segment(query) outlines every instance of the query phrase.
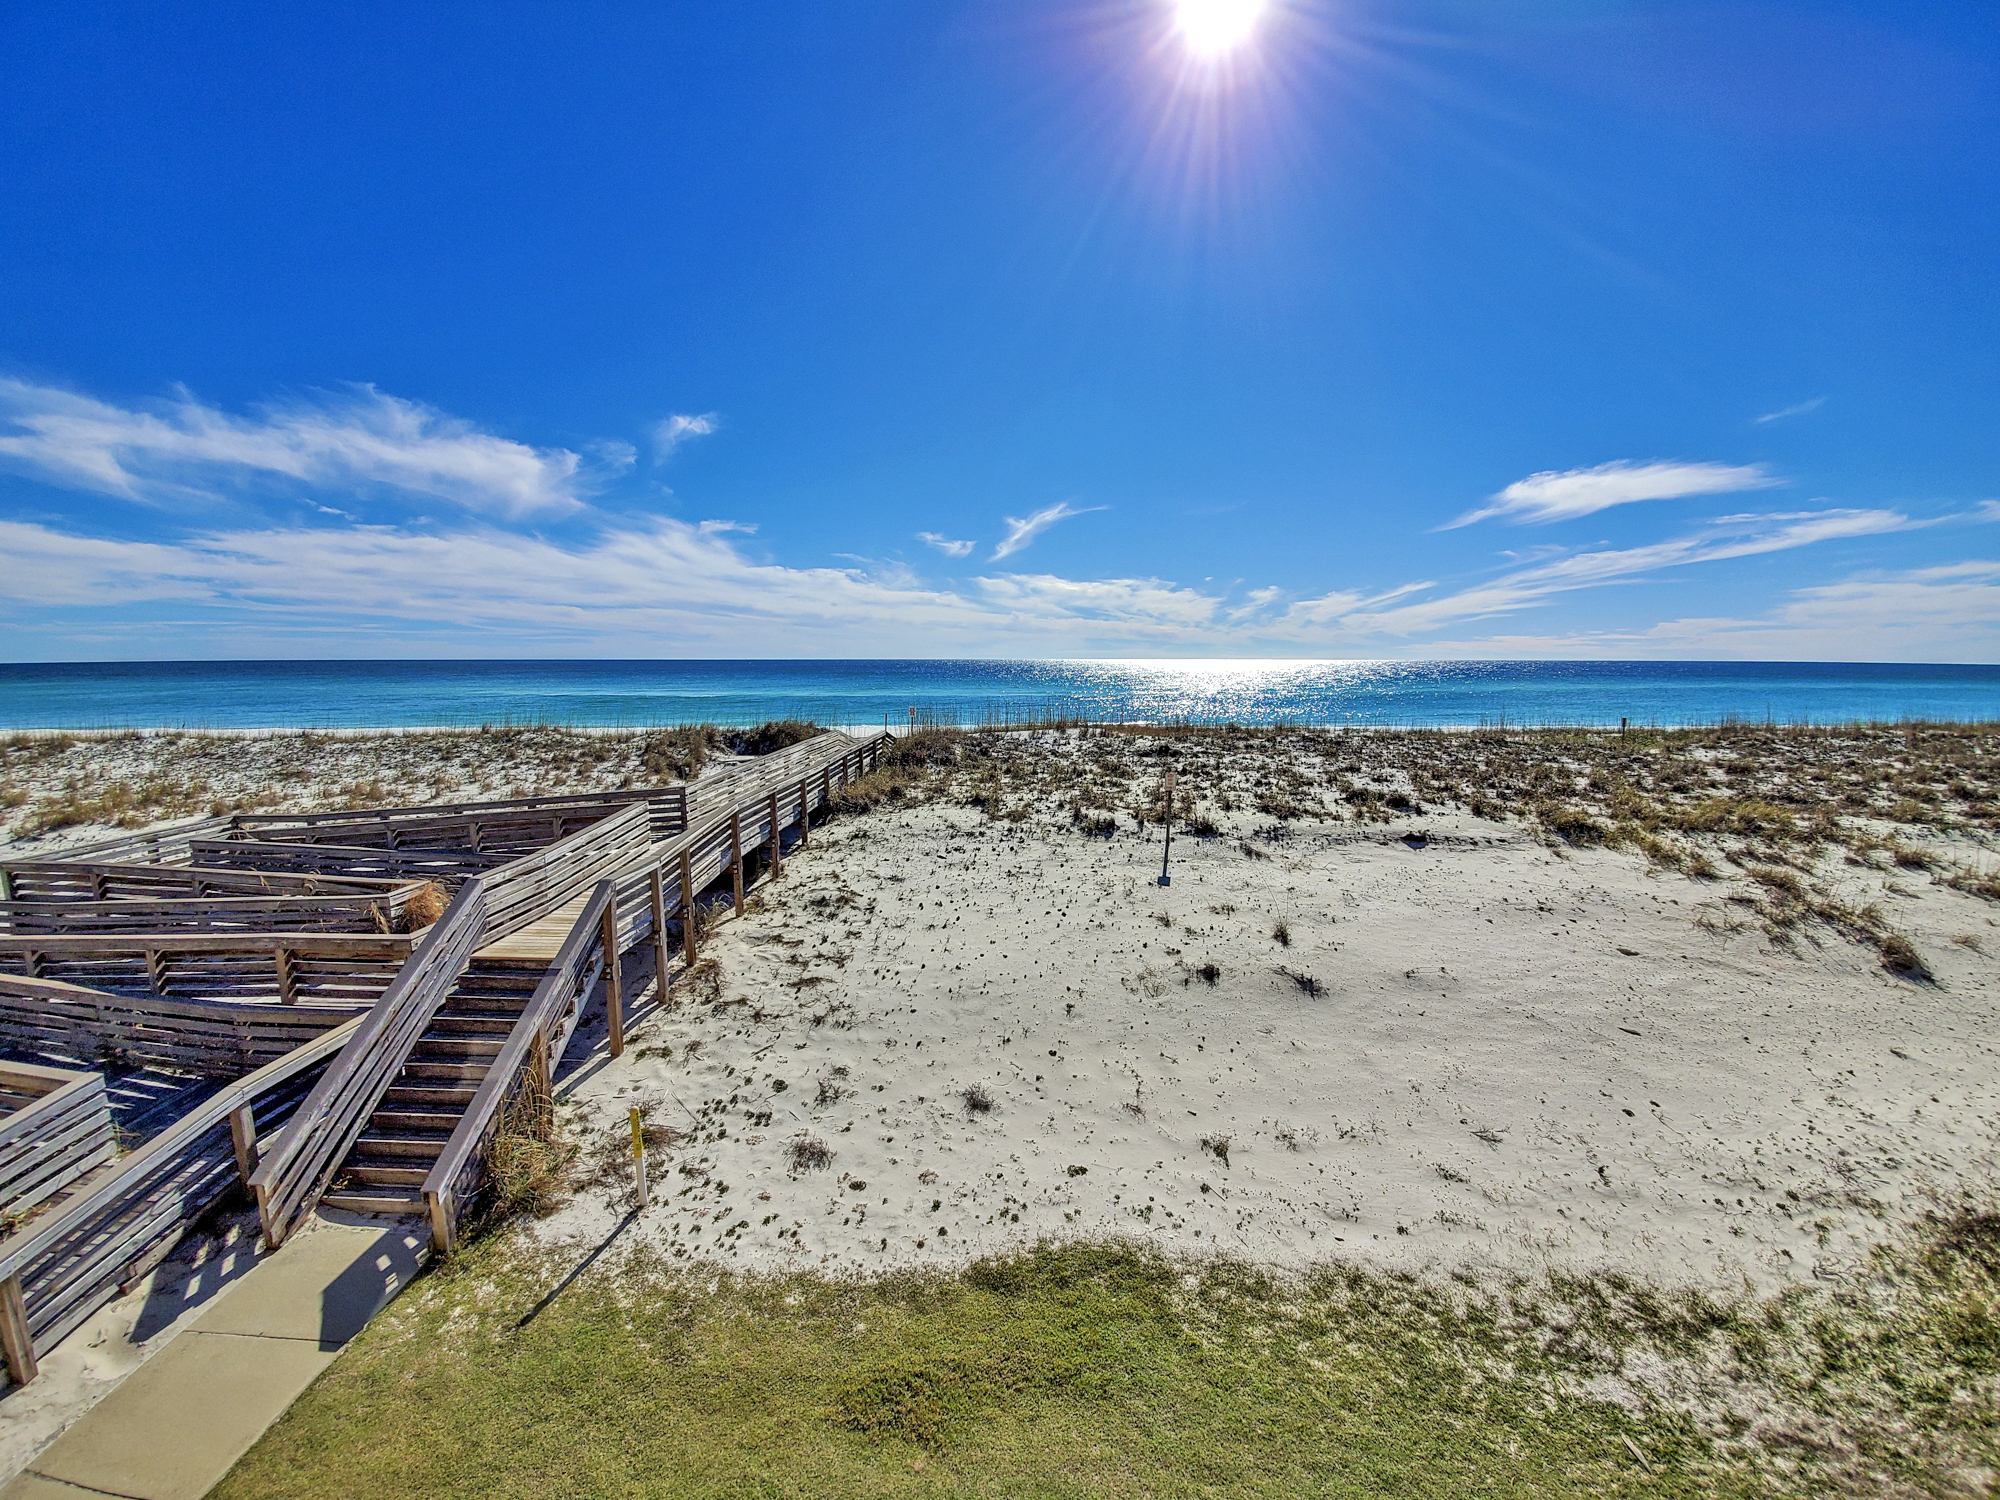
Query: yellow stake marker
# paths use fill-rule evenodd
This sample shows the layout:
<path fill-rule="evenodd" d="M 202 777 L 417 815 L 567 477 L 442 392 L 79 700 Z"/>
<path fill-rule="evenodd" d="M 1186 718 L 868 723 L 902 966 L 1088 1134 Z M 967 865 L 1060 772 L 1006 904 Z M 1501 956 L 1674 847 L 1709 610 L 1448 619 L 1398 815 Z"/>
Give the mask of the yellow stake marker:
<path fill-rule="evenodd" d="M 643 1211 L 648 1205 L 648 1188 L 643 1126 L 640 1108 L 636 1107 L 629 1108 L 629 1120 L 635 1160 L 638 1206 Z"/>

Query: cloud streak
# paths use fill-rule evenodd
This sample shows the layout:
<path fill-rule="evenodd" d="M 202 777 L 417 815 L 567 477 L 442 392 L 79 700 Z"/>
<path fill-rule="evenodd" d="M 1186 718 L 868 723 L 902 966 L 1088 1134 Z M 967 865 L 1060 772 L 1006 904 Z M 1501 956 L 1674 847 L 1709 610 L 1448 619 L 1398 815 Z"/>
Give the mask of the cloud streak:
<path fill-rule="evenodd" d="M 1073 508 L 1063 501 L 1035 512 L 1026 518 L 1004 517 L 1008 530 L 992 554 L 992 560 L 1001 560 L 1026 548 L 1042 533 L 1062 520 L 1104 509 L 1106 507 Z"/>
<path fill-rule="evenodd" d="M 1753 419 L 1756 424 L 1765 424 L 1807 414 L 1816 410 L 1826 402 L 1826 396 L 1819 396 L 1782 409 L 1761 415 Z"/>
<path fill-rule="evenodd" d="M 201 402 L 185 391 L 144 408 L 123 407 L 49 386 L 0 377 L 0 465 L 59 486 L 157 506 L 215 498 L 252 482 L 288 481 L 303 489 L 383 487 L 445 501 L 473 512 L 515 520 L 575 513 L 593 480 L 579 454 L 565 449 L 540 449 L 480 431 L 471 423 L 364 386 L 237 415 Z M 608 467 L 629 465 L 629 451 L 610 450 Z"/>
<path fill-rule="evenodd" d="M 917 539 L 947 556 L 957 559 L 961 559 L 970 555 L 977 545 L 973 540 L 952 539 L 935 532 L 923 531 L 916 534 Z"/>
<path fill-rule="evenodd" d="M 653 434 L 656 462 L 664 462 L 679 448 L 688 442 L 715 433 L 720 427 L 719 413 L 711 412 L 697 415 L 673 414 L 654 425 Z"/>
<path fill-rule="evenodd" d="M 1760 489 L 1782 484 L 1761 465 L 1618 461 L 1581 469 L 1539 472 L 1513 483 L 1494 495 L 1486 506 L 1470 511 L 1440 529 L 1453 529 L 1496 517 L 1518 523 L 1544 523 L 1580 518 L 1621 504 Z"/>

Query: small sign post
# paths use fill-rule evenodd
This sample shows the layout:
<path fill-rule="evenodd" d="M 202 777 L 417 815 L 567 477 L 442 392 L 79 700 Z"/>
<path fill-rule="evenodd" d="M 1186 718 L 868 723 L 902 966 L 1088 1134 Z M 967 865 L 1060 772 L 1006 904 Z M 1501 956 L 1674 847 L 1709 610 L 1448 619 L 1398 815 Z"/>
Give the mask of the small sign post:
<path fill-rule="evenodd" d="M 629 1118 L 635 1163 L 638 1208 L 642 1211 L 647 1208 L 649 1199 L 643 1124 L 640 1109 L 636 1106 L 629 1109 Z"/>
<path fill-rule="evenodd" d="M 1170 768 L 1165 775 L 1166 804 L 1164 824 L 1165 832 L 1162 868 L 1157 884 L 1162 887 L 1170 886 L 1171 878 L 1168 872 L 1168 862 L 1171 846 L 1171 829 L 1173 814 L 1173 802 L 1175 786 L 1175 774 Z"/>

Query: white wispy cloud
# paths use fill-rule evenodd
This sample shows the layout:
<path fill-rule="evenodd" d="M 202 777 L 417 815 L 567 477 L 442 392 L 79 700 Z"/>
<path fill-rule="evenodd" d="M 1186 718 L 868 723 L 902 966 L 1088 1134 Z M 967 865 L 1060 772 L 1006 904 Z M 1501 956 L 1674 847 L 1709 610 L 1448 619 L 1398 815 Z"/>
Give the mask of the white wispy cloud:
<path fill-rule="evenodd" d="M 1412 584 L 1368 602 L 1343 593 L 1292 603 L 1275 627 L 1296 638 L 1308 638 L 1313 630 L 1335 627 L 1354 638 L 1425 636 L 1458 623 L 1516 613 L 1576 590 L 1633 582 L 1669 569 L 1799 548 L 1825 541 L 1905 530 L 1920 524 L 1898 511 L 1875 509 L 1832 509 L 1820 512 L 1733 516 L 1684 537 L 1636 547 L 1591 550 L 1522 568 L 1444 595 L 1383 606 L 1430 587 Z"/>
<path fill-rule="evenodd" d="M 18 380 L 0 382 L 0 463 L 61 487 L 169 506 L 183 517 L 174 534 L 135 541 L 32 520 L 0 520 L 0 614 L 14 630 L 95 642 L 228 641 L 268 653 L 274 640 L 484 642 L 582 651 L 660 649 L 719 655 L 798 655 L 801 641 L 830 652 L 920 655 L 1056 655 L 1454 652 L 1447 631 L 1532 609 L 1578 590 L 1629 584 L 1691 566 L 1930 525 L 2000 519 L 2000 501 L 1929 522 L 1895 510 L 1832 508 L 1728 515 L 1646 546 L 1525 550 L 1494 575 L 1448 588 L 1426 580 L 1372 588 L 1330 586 L 1308 596 L 1239 579 L 1196 587 L 1156 578 L 1069 579 L 1050 574 L 993 573 L 950 586 L 929 585 L 905 564 L 852 555 L 850 567 L 792 567 L 749 554 L 746 522 L 622 517 L 600 509 L 554 536 L 523 534 L 522 520 L 581 511 L 590 486 L 634 458 L 627 445 L 537 450 L 371 388 L 233 415 L 182 394 L 159 405 L 133 409 Z M 1997 566 L 1981 562 L 1797 591 L 1778 613 L 1750 622 L 1684 621 L 1614 636 L 1636 654 L 1673 654 L 1673 642 L 1766 641 L 1778 647 L 1870 629 L 1920 655 L 1919 632 L 1896 615 L 1937 622 L 1940 642 L 1990 640 Z M 1585 499 L 1555 482 L 1674 468 L 1625 485 L 1656 489 L 1697 480 L 1708 494 L 1772 483 L 1761 469 L 1708 465 L 1622 465 L 1556 476 L 1513 502 L 1526 514 L 1589 514 Z M 1051 525 L 1086 511 L 1061 503 L 1009 521 L 995 559 L 1018 553 Z M 286 501 L 267 519 L 233 522 L 245 510 L 174 503 L 219 494 Z M 415 505 L 370 508 L 371 488 L 446 499 L 461 509 L 425 516 Z M 918 537 L 953 558 L 971 556 L 974 543 L 927 531 Z"/>
<path fill-rule="evenodd" d="M 652 430 L 656 462 L 663 462 L 679 448 L 691 440 L 710 435 L 719 430 L 720 418 L 718 413 L 711 412 L 703 414 L 673 414 L 657 423 Z"/>
<path fill-rule="evenodd" d="M 955 558 L 964 558 L 974 550 L 976 543 L 971 540 L 951 539 L 939 533 L 924 531 L 916 533 L 917 539 L 946 555 Z"/>
<path fill-rule="evenodd" d="M 1026 518 L 1004 517 L 1008 530 L 992 555 L 992 561 L 1003 559 L 1026 548 L 1043 532 L 1060 521 L 1107 508 L 1103 507 L 1073 508 L 1063 501 L 1035 512 Z"/>
<path fill-rule="evenodd" d="M 1441 529 L 1453 529 L 1497 516 L 1517 522 L 1550 522 L 1578 518 L 1622 504 L 1769 488 L 1783 483 L 1760 464 L 1736 465 L 1709 463 L 1616 461 L 1582 469 L 1540 472 L 1506 486 L 1487 505 L 1464 514 Z"/>
<path fill-rule="evenodd" d="M 1622 658 L 1692 657 L 1714 659 L 1793 660 L 2000 661 L 2000 561 L 1970 560 L 1920 569 L 1857 574 L 1837 582 L 1794 590 L 1776 607 L 1760 615 L 1677 618 L 1637 630 L 1606 630 L 1547 635 L 1512 634 L 1434 643 L 1438 651 L 1501 656 Z M 1920 713 L 1925 705 L 1914 701 L 1908 709 Z"/>
<path fill-rule="evenodd" d="M 1755 423 L 1764 424 L 1810 413 L 1823 405 L 1828 398 L 1820 396 L 1753 418 Z"/>
<path fill-rule="evenodd" d="M 241 528 L 213 531 L 166 544 L 87 537 L 28 522 L 0 522 L 0 553 L 16 565 L 0 572 L 0 595 L 23 621 L 68 609 L 82 618 L 108 602 L 190 607 L 218 629 L 343 633 L 389 638 L 447 630 L 468 638 L 587 648 L 672 643 L 675 650 L 723 655 L 796 655 L 802 639 L 833 649 L 900 654 L 1259 654 L 1264 647 L 1368 651 L 1425 643 L 1457 624 L 1523 611 L 1573 590 L 1635 581 L 1667 569 L 1903 528 L 1910 523 L 1896 511 L 1832 511 L 1782 519 L 1748 517 L 1654 546 L 1580 553 L 1434 596 L 1427 581 L 1377 591 L 1339 590 L 1292 601 L 1271 587 L 1237 596 L 1150 578 L 1081 579 L 1010 573 L 978 577 L 962 589 L 931 587 L 904 568 L 880 565 L 802 568 L 752 560 L 737 548 L 737 524 L 655 519 L 566 543 L 479 523 L 448 534 L 383 526 Z"/>
<path fill-rule="evenodd" d="M 534 447 L 481 431 L 465 420 L 362 386 L 235 414 L 201 402 L 185 390 L 145 407 L 125 407 L 54 387 L 0 377 L 0 464 L 57 485 L 153 504 L 184 503 L 279 480 L 305 488 L 383 487 L 446 501 L 473 511 L 512 519 L 573 513 L 602 474 L 591 474 L 575 451 Z M 628 450 L 608 456 L 609 469 L 630 465 Z"/>

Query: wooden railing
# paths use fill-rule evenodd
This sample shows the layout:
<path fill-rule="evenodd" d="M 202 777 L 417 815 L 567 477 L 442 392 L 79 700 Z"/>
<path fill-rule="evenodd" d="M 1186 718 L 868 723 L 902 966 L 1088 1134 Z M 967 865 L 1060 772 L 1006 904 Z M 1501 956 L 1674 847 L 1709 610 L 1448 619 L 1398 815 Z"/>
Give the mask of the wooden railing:
<path fill-rule="evenodd" d="M 644 855 L 651 842 L 651 812 L 645 802 L 636 802 L 566 838 L 493 870 L 484 880 L 488 890 L 486 942 L 494 941 L 538 920 L 565 905 L 609 870 L 624 867 Z"/>
<path fill-rule="evenodd" d="M 181 824 L 123 835 L 58 852 L 50 856 L 51 862 L 93 862 L 183 864 L 187 862 L 187 851 L 192 840 L 227 836 L 233 821 L 226 817 L 211 817 Z"/>
<path fill-rule="evenodd" d="M 126 993 L 166 995 L 175 991 L 208 998 L 275 999 L 284 1004 L 331 1004 L 346 1007 L 373 1002 L 392 983 L 411 954 L 414 938 L 397 934 L 206 932 L 185 931 L 90 935 L 0 933 L 0 971 Z"/>
<path fill-rule="evenodd" d="M 297 1218 L 316 1204 L 381 1098 L 457 982 L 485 931 L 485 887 L 476 878 L 462 887 L 395 980 L 370 1011 L 251 1179 L 267 1243 L 277 1247 Z"/>
<path fill-rule="evenodd" d="M 0 862 L 0 899 L 23 903 L 48 904 L 115 899 L 199 899 L 211 896 L 233 897 L 349 894 L 382 897 L 415 889 L 413 882 L 280 871 L 255 871 L 167 864 L 41 860 Z"/>
<path fill-rule="evenodd" d="M 465 803 L 303 814 L 241 814 L 230 820 L 241 838 L 296 843 L 344 843 L 396 848 L 447 846 L 502 851 L 526 849 L 557 841 L 598 819 L 637 801 L 647 802 L 654 818 L 675 832 L 685 819 L 685 786 L 674 784 L 658 787 Z"/>
<path fill-rule="evenodd" d="M 380 933 L 397 929 L 413 885 L 382 895 L 264 896 L 144 899 L 0 901 L 0 934 L 102 934 L 182 931 L 231 932 L 317 932 Z"/>
<path fill-rule="evenodd" d="M 282 1056 L 360 1013 L 368 1002 L 336 1007 L 280 1005 L 125 996 L 54 980 L 0 975 L 0 1038 L 12 1047 L 94 1068 L 108 1062 L 123 1067 L 155 1066 L 212 1077 L 235 1078 Z"/>
<path fill-rule="evenodd" d="M 884 741 L 881 735 L 861 742 L 830 733 L 766 758 L 724 785 L 697 784 L 689 829 L 677 838 L 654 845 L 647 858 L 621 868 L 615 878 L 621 949 L 629 949 L 655 933 L 655 907 L 663 919 L 685 921 L 693 896 L 733 870 L 742 872 L 743 857 L 761 848 L 771 859 L 773 829 L 808 828 L 811 815 L 829 802 L 835 791 L 876 768 Z"/>
<path fill-rule="evenodd" d="M 0 1061 L 0 1097 L 8 1108 L 0 1123 L 0 1215 L 17 1222 L 70 1183 L 113 1158 L 116 1134 L 103 1073 Z"/>
<path fill-rule="evenodd" d="M 606 966 L 606 915 L 613 909 L 613 883 L 600 880 L 497 1056 L 423 1185 L 435 1250 L 448 1254 L 455 1246 L 459 1224 L 475 1198 L 493 1140 L 509 1110 L 526 1092 L 550 1090 L 553 1071 L 580 1017 L 586 999 Z"/>
<path fill-rule="evenodd" d="M 357 1017 L 230 1085 L 125 1158 L 99 1183 L 45 1214 L 0 1245 L 0 1340 L 11 1379 L 20 1385 L 36 1376 L 36 1350 L 49 1348 L 143 1273 L 180 1238 L 186 1226 L 233 1183 L 250 1177 L 261 1137 L 287 1121 L 317 1074 L 362 1024 Z"/>
<path fill-rule="evenodd" d="M 194 840 L 190 847 L 192 863 L 200 867 L 401 881 L 439 881 L 451 887 L 508 862 L 510 856 L 504 853 L 481 853 L 469 849 L 399 850 L 373 847 L 320 844 L 284 844 L 266 840 Z"/>

